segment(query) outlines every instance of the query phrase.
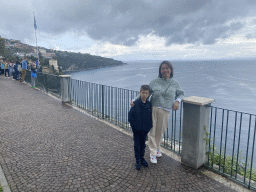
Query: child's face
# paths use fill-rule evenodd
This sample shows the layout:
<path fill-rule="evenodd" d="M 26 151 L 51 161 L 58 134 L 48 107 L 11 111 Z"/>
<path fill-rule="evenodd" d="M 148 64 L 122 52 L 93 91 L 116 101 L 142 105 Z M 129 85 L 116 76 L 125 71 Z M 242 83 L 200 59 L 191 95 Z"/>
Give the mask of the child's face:
<path fill-rule="evenodd" d="M 146 100 L 149 96 L 150 95 L 149 90 L 141 90 L 140 92 L 140 96 L 142 100 Z"/>

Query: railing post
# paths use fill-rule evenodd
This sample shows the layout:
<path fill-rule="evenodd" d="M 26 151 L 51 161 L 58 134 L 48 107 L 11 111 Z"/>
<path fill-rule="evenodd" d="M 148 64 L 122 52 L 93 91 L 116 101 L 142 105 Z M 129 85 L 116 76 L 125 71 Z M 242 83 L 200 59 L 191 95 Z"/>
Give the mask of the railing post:
<path fill-rule="evenodd" d="M 59 75 L 60 79 L 61 87 L 61 98 L 63 103 L 70 102 L 71 102 L 71 96 L 70 92 L 71 94 L 70 85 L 70 77 L 72 76 L 68 75 Z"/>
<path fill-rule="evenodd" d="M 44 81 L 47 94 L 48 92 L 48 81 L 47 74 L 44 74 Z"/>
<path fill-rule="evenodd" d="M 210 107 L 206 107 L 214 101 L 214 99 L 205 98 L 193 96 L 189 97 L 183 98 L 183 123 L 182 140 L 182 144 L 181 163 L 191 167 L 197 169 L 207 162 L 208 158 L 206 153 L 208 150 L 205 138 L 207 138 L 206 131 L 207 129 L 208 131 L 209 119 Z"/>
<path fill-rule="evenodd" d="M 102 85 L 102 119 L 104 119 L 104 85 Z"/>

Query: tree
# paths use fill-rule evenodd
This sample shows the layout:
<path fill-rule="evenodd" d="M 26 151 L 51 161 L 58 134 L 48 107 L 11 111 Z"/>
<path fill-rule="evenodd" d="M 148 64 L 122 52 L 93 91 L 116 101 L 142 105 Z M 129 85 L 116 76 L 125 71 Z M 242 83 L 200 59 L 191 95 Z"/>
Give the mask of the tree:
<path fill-rule="evenodd" d="M 40 64 L 41 66 L 45 66 L 49 67 L 49 59 L 48 59 L 44 57 L 43 57 L 41 53 L 39 53 L 39 58 Z"/>
<path fill-rule="evenodd" d="M 6 51 L 5 47 L 5 43 L 4 39 L 0 37 L 0 56 L 4 56 Z"/>

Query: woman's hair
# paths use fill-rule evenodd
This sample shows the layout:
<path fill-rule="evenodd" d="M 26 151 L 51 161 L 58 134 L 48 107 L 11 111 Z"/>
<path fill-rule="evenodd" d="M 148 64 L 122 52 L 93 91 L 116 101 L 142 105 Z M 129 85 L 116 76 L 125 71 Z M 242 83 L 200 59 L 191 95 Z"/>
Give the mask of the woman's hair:
<path fill-rule="evenodd" d="M 170 66 L 171 71 L 170 78 L 172 78 L 174 74 L 173 68 L 172 64 L 168 61 L 165 61 L 161 62 L 161 63 L 159 67 L 159 76 L 157 77 L 162 78 L 161 69 L 162 65 L 164 64 L 168 65 L 169 68 Z"/>

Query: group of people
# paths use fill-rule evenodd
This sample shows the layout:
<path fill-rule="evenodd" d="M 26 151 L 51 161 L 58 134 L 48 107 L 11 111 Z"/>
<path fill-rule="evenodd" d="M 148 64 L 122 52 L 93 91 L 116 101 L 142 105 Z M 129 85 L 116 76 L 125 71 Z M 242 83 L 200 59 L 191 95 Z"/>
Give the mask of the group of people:
<path fill-rule="evenodd" d="M 135 167 L 138 171 L 143 166 L 147 167 L 148 165 L 147 161 L 144 158 L 146 144 L 145 143 L 148 135 L 148 145 L 150 152 L 150 162 L 157 165 L 157 158 L 162 157 L 162 153 L 160 147 L 161 140 L 164 134 L 168 127 L 169 118 L 169 114 L 171 110 L 178 110 L 183 97 L 184 97 L 184 92 L 177 81 L 173 79 L 174 71 L 172 64 L 168 61 L 164 61 L 160 63 L 158 74 L 158 77 L 150 82 L 149 85 L 142 85 L 140 89 L 140 94 L 135 100 L 131 102 L 131 108 L 128 114 L 128 120 L 130 123 L 133 133 L 135 161 L 136 159 Z"/>
<path fill-rule="evenodd" d="M 13 80 L 17 80 L 21 82 L 24 82 L 27 70 L 31 70 L 31 84 L 34 89 L 35 87 L 36 80 L 37 74 L 37 70 L 39 63 L 36 61 L 31 64 L 30 63 L 25 57 L 21 62 L 18 59 L 15 63 L 13 62 L 9 62 L 8 60 L 0 62 L 1 66 L 0 75 L 4 74 L 5 76 L 5 78 L 9 78 L 12 76 L 13 76 Z"/>

